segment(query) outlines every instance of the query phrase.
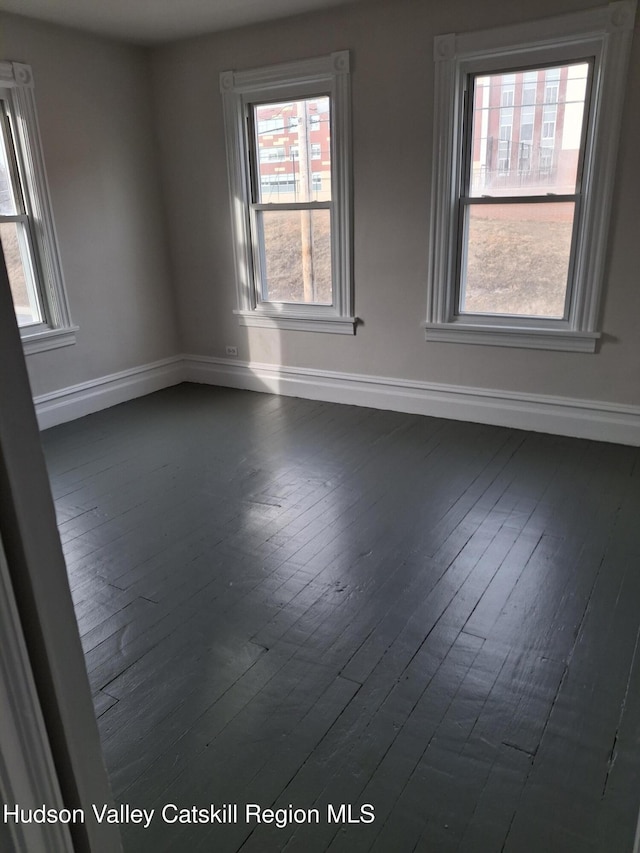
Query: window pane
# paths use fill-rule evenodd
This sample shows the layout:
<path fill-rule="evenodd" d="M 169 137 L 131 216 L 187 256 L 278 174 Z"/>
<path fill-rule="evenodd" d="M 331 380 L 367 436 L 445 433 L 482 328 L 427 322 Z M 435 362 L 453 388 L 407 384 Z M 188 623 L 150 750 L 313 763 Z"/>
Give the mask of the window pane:
<path fill-rule="evenodd" d="M 253 107 L 256 136 L 258 178 L 256 190 L 258 203 L 280 203 L 331 200 L 330 111 L 328 97 L 318 97 L 298 101 L 264 104 Z"/>
<path fill-rule="evenodd" d="M 17 213 L 14 191 L 12 184 L 12 179 L 5 139 L 0 126 L 0 215 L 12 215 Z M 6 118 L 0 114 L 0 122 Z"/>
<path fill-rule="evenodd" d="M 34 283 L 28 252 L 26 236 L 21 223 L 1 223 L 0 228 L 0 239 L 8 274 L 18 325 L 23 326 L 42 322 L 43 320 Z"/>
<path fill-rule="evenodd" d="M 532 204 L 478 204 L 467 207 L 468 226 L 464 283 L 461 289 L 461 313 L 502 314 L 551 318 L 562 318 L 564 313 L 574 214 L 574 203 L 550 203 Z"/>
<path fill-rule="evenodd" d="M 472 125 L 473 131 L 469 195 L 473 197 L 483 196 L 518 195 L 574 194 L 576 187 L 589 65 L 584 63 L 506 74 L 475 77 Z"/>
<path fill-rule="evenodd" d="M 332 304 L 330 211 L 326 209 L 321 210 L 267 211 L 258 212 L 258 226 L 264 248 L 263 261 L 263 299 L 270 301 L 301 303 Z"/>

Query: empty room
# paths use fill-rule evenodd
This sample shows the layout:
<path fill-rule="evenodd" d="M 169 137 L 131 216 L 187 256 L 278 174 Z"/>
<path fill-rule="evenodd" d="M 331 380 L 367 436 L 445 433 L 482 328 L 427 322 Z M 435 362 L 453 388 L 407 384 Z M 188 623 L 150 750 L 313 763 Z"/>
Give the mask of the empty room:
<path fill-rule="evenodd" d="M 378 853 L 637 853 L 640 800 L 640 287 L 640 53 L 635 2 L 451 0 L 154 0 L 4 0 L 0 21 L 0 538 L 0 848 L 8 853 L 371 851 Z"/>

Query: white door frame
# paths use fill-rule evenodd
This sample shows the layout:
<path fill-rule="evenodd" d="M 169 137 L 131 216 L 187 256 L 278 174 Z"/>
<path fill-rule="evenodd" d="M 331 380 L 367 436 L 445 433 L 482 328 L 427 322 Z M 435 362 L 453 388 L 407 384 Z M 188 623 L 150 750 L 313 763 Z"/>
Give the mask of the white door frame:
<path fill-rule="evenodd" d="M 0 767 L 2 774 L 2 795 L 21 796 L 30 787 L 30 796 L 52 798 L 53 809 L 59 796 L 65 808 L 83 809 L 88 819 L 84 824 L 69 825 L 69 832 L 52 831 L 45 837 L 43 850 L 82 853 L 117 853 L 122 850 L 118 827 L 93 821 L 91 805 L 113 802 L 102 756 L 97 726 L 39 434 L 20 337 L 17 327 L 4 259 L 0 251 L 0 540 L 2 547 L 0 594 L 2 693 L 2 723 L 21 727 L 13 750 L 5 739 L 0 740 Z M 13 844 L 18 850 L 37 851 L 40 841 L 28 842 L 14 831 Z M 0 814 L 0 836 L 10 831 Z M 35 799 L 34 806 L 43 805 L 42 799 Z M 11 713 L 5 717 L 5 703 Z M 44 825 L 45 832 L 55 825 Z"/>

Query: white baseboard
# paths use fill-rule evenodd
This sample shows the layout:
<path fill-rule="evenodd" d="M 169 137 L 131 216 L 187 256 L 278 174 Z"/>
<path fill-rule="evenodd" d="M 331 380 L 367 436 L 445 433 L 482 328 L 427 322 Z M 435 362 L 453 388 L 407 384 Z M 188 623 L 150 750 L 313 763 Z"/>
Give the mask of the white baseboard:
<path fill-rule="evenodd" d="M 166 359 L 38 396 L 34 401 L 40 429 L 44 429 L 185 381 L 397 411 L 640 446 L 640 406 L 636 406 L 432 383 L 366 375 L 272 365 L 195 355 L 185 355 Z"/>
<path fill-rule="evenodd" d="M 190 355 L 184 355 L 184 379 L 188 381 L 369 407 L 488 424 L 637 446 L 640 445 L 640 406 L 610 403 L 423 382 L 347 373 L 242 362 L 236 360 Z"/>
<path fill-rule="evenodd" d="M 180 355 L 126 370 L 35 397 L 34 401 L 39 427 L 43 429 L 63 423 L 184 381 L 184 362 Z"/>

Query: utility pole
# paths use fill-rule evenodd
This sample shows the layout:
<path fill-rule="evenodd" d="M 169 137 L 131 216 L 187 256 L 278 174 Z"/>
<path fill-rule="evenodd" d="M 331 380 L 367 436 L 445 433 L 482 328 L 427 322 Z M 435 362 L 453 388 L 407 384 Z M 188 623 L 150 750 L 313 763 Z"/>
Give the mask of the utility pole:
<path fill-rule="evenodd" d="M 308 209 L 300 211 L 302 267 L 304 303 L 312 303 L 316 301 L 316 292 L 313 264 L 312 224 L 311 223 L 312 211 Z M 309 166 L 309 144 L 307 112 L 307 100 L 302 101 L 298 124 L 298 139 L 300 196 L 299 201 L 306 202 L 311 201 L 311 184 Z"/>

